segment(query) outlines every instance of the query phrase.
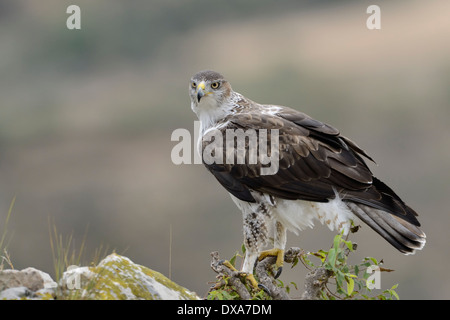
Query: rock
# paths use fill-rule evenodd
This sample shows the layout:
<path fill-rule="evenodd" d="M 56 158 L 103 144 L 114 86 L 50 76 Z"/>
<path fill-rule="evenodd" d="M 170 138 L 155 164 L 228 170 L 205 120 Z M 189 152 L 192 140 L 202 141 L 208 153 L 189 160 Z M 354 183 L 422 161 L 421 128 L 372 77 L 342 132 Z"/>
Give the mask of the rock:
<path fill-rule="evenodd" d="M 87 299 L 114 300 L 193 300 L 201 299 L 196 294 L 178 285 L 160 273 L 140 265 L 134 263 L 128 258 L 115 254 L 111 254 L 104 259 L 95 267 L 89 267 L 72 268 L 64 273 L 59 286 L 64 289 L 64 293 L 76 298 Z"/>
<path fill-rule="evenodd" d="M 89 286 L 90 282 L 95 281 L 95 273 L 90 270 L 91 268 L 87 267 L 69 266 L 63 274 L 62 278 L 59 282 L 59 288 L 66 293 L 71 291 L 84 290 Z"/>
<path fill-rule="evenodd" d="M 103 259 L 96 267 L 86 267 L 70 266 L 63 274 L 58 284 L 52 280 L 48 274 L 34 268 L 28 268 L 21 271 L 15 270 L 5 270 L 0 272 L 0 299 L 25 299 L 29 300 L 60 299 L 87 299 L 110 300 L 196 300 L 200 299 L 196 294 L 175 283 L 160 273 L 134 263 L 128 258 L 116 254 L 112 254 Z"/>
<path fill-rule="evenodd" d="M 21 286 L 19 287 L 15 287 L 6 289 L 1 292 L 0 293 L 0 300 L 15 300 L 27 298 L 33 294 L 27 287 Z"/>
<path fill-rule="evenodd" d="M 29 267 L 20 271 L 18 270 L 4 270 L 0 272 L 0 292 L 10 288 L 23 287 L 28 288 L 31 292 L 37 291 L 41 289 L 47 288 L 56 287 L 57 284 L 51 278 L 48 274 L 37 269 Z"/>

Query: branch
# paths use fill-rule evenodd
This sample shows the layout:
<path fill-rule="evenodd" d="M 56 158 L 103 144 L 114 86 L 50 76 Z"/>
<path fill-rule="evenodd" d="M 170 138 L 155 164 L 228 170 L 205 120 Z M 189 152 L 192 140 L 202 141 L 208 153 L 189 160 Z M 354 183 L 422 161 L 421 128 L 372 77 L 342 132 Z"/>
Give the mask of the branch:
<path fill-rule="evenodd" d="M 325 287 L 327 283 L 329 278 L 333 275 L 333 272 L 323 267 L 318 268 L 311 271 L 306 275 L 305 282 L 305 290 L 301 298 L 303 300 L 318 300 L 320 297 L 320 293 Z"/>
<path fill-rule="evenodd" d="M 305 290 L 301 298 L 303 300 L 316 300 L 320 299 L 320 292 L 325 288 L 329 278 L 333 276 L 333 271 L 329 270 L 324 267 L 320 267 L 310 271 L 305 278 Z M 351 251 L 347 247 L 344 252 L 345 256 L 348 256 Z M 354 243 L 353 246 L 353 250 L 356 250 L 358 244 Z"/>
<path fill-rule="evenodd" d="M 228 277 L 228 281 L 230 285 L 234 287 L 236 291 L 242 299 L 246 300 L 250 300 L 251 296 L 245 286 L 241 281 L 239 277 L 239 273 L 230 269 L 222 264 L 223 260 L 221 260 L 217 251 L 211 253 L 212 259 L 211 263 L 211 267 L 218 275 L 215 277 L 220 280 L 216 285 L 211 288 L 210 291 L 218 289 L 226 285 L 226 283 L 224 279 Z"/>
<path fill-rule="evenodd" d="M 212 257 L 211 268 L 218 274 L 216 278 L 220 280 L 210 289 L 210 291 L 222 288 L 227 285 L 231 285 L 241 299 L 247 300 L 252 299 L 252 292 L 250 292 L 242 281 L 239 272 L 232 270 L 223 264 L 223 260 L 220 259 L 218 252 L 211 252 Z M 255 275 L 267 294 L 274 300 L 291 300 L 285 288 L 278 286 L 276 282 L 272 268 L 277 258 L 268 256 L 261 261 L 257 261 L 255 265 Z M 329 278 L 334 276 L 334 272 L 324 267 L 319 267 L 310 271 L 305 278 L 305 290 L 301 296 L 300 300 L 317 300 L 321 298 L 321 292 L 326 288 Z M 292 263 L 301 256 L 301 249 L 294 247 L 289 249 L 285 252 L 284 259 L 285 263 Z M 350 251 L 347 247 L 344 252 L 347 257 Z M 353 244 L 353 249 L 356 250 L 356 244 Z"/>
<path fill-rule="evenodd" d="M 275 300 L 292 300 L 287 293 L 285 288 L 277 286 L 272 272 L 268 272 L 275 263 L 276 261 L 276 257 L 267 257 L 256 264 L 255 270 L 261 284 L 263 284 L 268 290 L 268 294 Z M 296 258 L 300 255 L 301 249 L 296 247 L 293 247 L 288 249 L 285 253 L 284 258 L 284 262 L 289 263 L 293 263 Z"/>
<path fill-rule="evenodd" d="M 212 252 L 211 254 L 212 258 L 211 267 L 218 275 L 215 277 L 220 280 L 210 289 L 210 291 L 218 289 L 226 285 L 227 284 L 224 279 L 227 279 L 229 285 L 233 286 L 235 290 L 242 299 L 247 300 L 253 297 L 242 282 L 238 272 L 232 270 L 224 265 L 222 264 L 223 260 L 220 259 L 218 252 Z M 263 285 L 267 294 L 274 300 L 289 300 L 291 299 L 284 288 L 277 286 L 272 272 L 271 271 L 272 267 L 275 263 L 276 259 L 275 257 L 267 257 L 261 261 L 257 261 L 255 268 L 255 275 L 259 278 L 259 283 Z M 284 261 L 291 264 L 300 253 L 300 248 L 291 248 L 285 252 Z"/>

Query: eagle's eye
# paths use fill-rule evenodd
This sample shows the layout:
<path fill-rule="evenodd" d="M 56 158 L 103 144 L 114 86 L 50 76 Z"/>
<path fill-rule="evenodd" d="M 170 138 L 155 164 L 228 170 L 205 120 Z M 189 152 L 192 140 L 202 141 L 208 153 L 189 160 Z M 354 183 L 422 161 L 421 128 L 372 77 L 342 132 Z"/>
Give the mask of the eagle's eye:
<path fill-rule="evenodd" d="M 211 84 L 211 88 L 214 89 L 218 89 L 220 85 L 220 82 L 214 82 L 212 83 Z"/>
<path fill-rule="evenodd" d="M 192 82 L 191 84 L 192 88 L 196 88 L 197 85 L 196 82 Z"/>

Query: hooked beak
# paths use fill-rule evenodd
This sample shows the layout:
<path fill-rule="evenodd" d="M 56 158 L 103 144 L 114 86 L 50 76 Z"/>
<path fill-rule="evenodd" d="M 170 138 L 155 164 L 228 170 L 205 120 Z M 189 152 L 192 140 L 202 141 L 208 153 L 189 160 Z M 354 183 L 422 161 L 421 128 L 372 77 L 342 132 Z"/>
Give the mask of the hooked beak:
<path fill-rule="evenodd" d="M 205 83 L 203 81 L 198 85 L 197 98 L 197 99 L 199 103 L 201 99 L 204 95 L 205 97 L 205 91 L 204 93 L 205 87 Z"/>
<path fill-rule="evenodd" d="M 199 103 L 201 99 L 205 94 L 203 90 L 199 88 L 197 94 L 197 99 Z"/>

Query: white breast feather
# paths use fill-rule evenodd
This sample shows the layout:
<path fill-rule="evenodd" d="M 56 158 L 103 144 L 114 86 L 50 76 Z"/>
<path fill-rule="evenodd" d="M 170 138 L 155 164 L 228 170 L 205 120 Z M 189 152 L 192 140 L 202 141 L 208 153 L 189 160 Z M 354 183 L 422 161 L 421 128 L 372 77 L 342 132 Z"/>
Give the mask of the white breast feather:
<path fill-rule="evenodd" d="M 336 230 L 340 232 L 343 230 L 344 235 L 348 234 L 351 224 L 351 220 L 356 220 L 355 216 L 337 194 L 335 198 L 326 203 L 298 200 L 289 200 L 276 198 L 273 205 L 267 195 L 259 198 L 256 203 L 250 203 L 239 199 L 231 195 L 232 199 L 241 210 L 245 212 L 250 212 L 258 206 L 258 202 L 263 201 L 271 208 L 270 212 L 271 218 L 279 221 L 289 230 L 297 234 L 308 227 L 313 228 L 315 220 L 319 221 L 323 224 L 327 225 L 331 231 Z"/>
<path fill-rule="evenodd" d="M 350 220 L 354 220 L 355 218 L 354 214 L 350 211 L 344 202 L 339 197 L 326 203 L 322 203 L 307 201 L 278 199 L 277 205 L 274 211 L 274 213 L 279 221 L 289 230 L 298 235 L 299 231 L 303 230 L 307 227 L 314 228 L 314 220 L 317 220 L 326 225 L 332 230 L 344 231 L 344 234 L 348 234 L 351 224 Z"/>

